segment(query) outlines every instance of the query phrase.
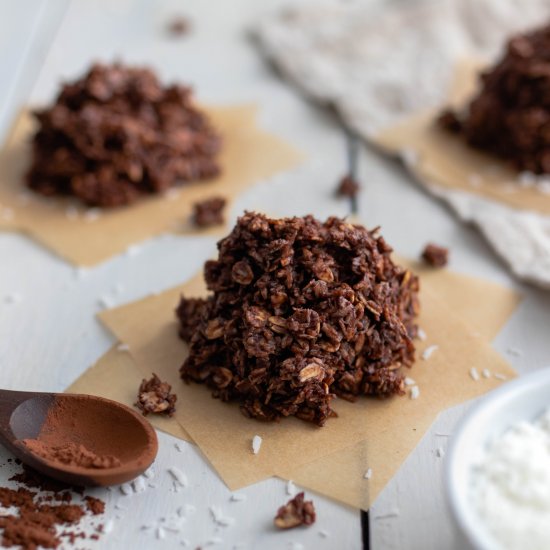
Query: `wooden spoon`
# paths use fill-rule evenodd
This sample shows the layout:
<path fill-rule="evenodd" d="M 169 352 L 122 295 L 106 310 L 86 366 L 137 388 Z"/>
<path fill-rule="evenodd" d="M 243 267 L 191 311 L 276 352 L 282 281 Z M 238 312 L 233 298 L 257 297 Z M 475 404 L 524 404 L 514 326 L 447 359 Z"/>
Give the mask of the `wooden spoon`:
<path fill-rule="evenodd" d="M 142 416 L 125 405 L 97 396 L 0 390 L 0 442 L 24 463 L 47 476 L 72 485 L 87 486 L 105 486 L 123 483 L 135 478 L 146 470 L 155 459 L 158 449 L 158 442 L 154 429 Z M 115 467 L 85 467 L 81 465 L 69 464 L 55 458 L 46 458 L 33 448 L 36 441 L 48 448 L 70 444 L 82 445 L 88 450 L 99 456 L 115 457 Z M 27 444 L 24 440 L 34 440 Z"/>

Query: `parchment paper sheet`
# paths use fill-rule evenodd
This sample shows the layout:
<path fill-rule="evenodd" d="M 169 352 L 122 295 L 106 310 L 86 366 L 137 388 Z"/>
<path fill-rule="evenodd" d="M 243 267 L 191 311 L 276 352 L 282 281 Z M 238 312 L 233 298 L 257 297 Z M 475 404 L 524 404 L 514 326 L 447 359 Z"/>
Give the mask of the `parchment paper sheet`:
<path fill-rule="evenodd" d="M 419 116 L 419 123 L 426 122 L 425 114 L 446 103 L 457 63 L 465 57 L 483 59 L 486 64 L 499 55 L 506 38 L 514 33 L 540 25 L 550 17 L 550 2 L 546 0 L 414 0 L 388 2 L 365 0 L 342 2 L 326 1 L 292 5 L 260 20 L 253 30 L 263 51 L 285 76 L 294 82 L 309 96 L 336 109 L 346 124 L 372 143 L 380 132 L 399 124 L 411 116 Z M 550 197 L 532 189 L 523 189 L 507 183 L 517 178 L 498 161 L 486 161 L 454 141 L 448 152 L 452 154 L 438 167 L 422 163 L 423 173 L 419 174 L 412 162 L 407 163 L 420 183 L 431 193 L 448 204 L 462 221 L 475 225 L 516 276 L 546 289 L 550 286 Z M 436 146 L 447 146 L 452 137 L 429 131 L 429 142 Z M 483 186 L 472 186 L 468 175 L 475 170 L 483 179 Z M 449 176 L 453 178 L 453 186 L 442 186 Z M 473 169 L 461 165 L 472 163 Z"/>
<path fill-rule="evenodd" d="M 408 118 L 400 123 L 383 130 L 373 137 L 373 142 L 386 152 L 395 155 L 404 154 L 407 166 L 417 178 L 429 184 L 458 191 L 463 191 L 500 202 L 518 209 L 530 210 L 550 215 L 550 188 L 546 194 L 533 186 L 521 186 L 519 180 L 519 174 L 501 160 L 492 156 L 469 147 L 461 137 L 440 128 L 435 122 L 439 109 L 434 109 Z M 478 74 L 481 69 L 481 64 L 474 61 L 464 60 L 457 65 L 456 77 L 451 91 L 449 105 L 466 105 L 478 88 Z"/>
<path fill-rule="evenodd" d="M 256 123 L 257 109 L 253 104 L 229 107 L 212 107 L 206 109 L 215 127 L 219 129 L 224 141 L 220 161 L 222 168 L 222 175 L 210 181 L 197 182 L 172 189 L 166 195 L 147 198 L 127 207 L 114 210 L 85 209 L 72 199 L 58 198 L 43 198 L 26 190 L 22 178 L 30 163 L 30 139 L 34 131 L 34 123 L 29 111 L 23 111 L 17 120 L 0 155 L 0 229 L 22 231 L 71 263 L 81 266 L 90 266 L 103 261 L 146 239 L 167 232 L 178 233 L 196 232 L 190 227 L 189 218 L 193 203 L 218 194 L 228 199 L 228 209 L 232 199 L 247 187 L 280 171 L 294 167 L 303 157 L 289 144 L 259 128 Z M 217 227 L 200 233 L 224 234 L 227 228 Z"/>
<path fill-rule="evenodd" d="M 188 435 L 196 442 L 229 487 L 236 489 L 276 474 L 356 507 L 366 509 L 393 475 L 424 434 L 440 411 L 486 392 L 501 383 L 493 378 L 475 382 L 467 375 L 471 366 L 512 377 L 515 373 L 485 340 L 493 337 L 518 304 L 518 296 L 510 291 L 494 284 L 447 272 L 426 270 L 422 280 L 422 310 L 421 325 L 428 335 L 427 341 L 417 344 L 420 351 L 430 344 L 440 345 L 429 360 L 419 359 L 408 374 L 419 384 L 421 394 L 417 401 L 405 396 L 386 400 L 360 399 L 354 405 L 340 400 L 334 405 L 340 417 L 331 420 L 321 429 L 292 418 L 273 424 L 262 423 L 245 418 L 234 404 L 226 404 L 212 398 L 206 388 L 196 384 L 184 385 L 179 378 L 178 369 L 186 354 L 186 345 L 178 339 L 173 311 L 181 291 L 195 296 L 204 292 L 202 277 L 198 276 L 181 287 L 100 314 L 101 319 L 121 341 L 130 346 L 130 353 L 112 350 L 67 390 L 97 394 L 132 404 L 141 378 L 154 372 L 172 384 L 178 395 L 178 409 L 173 420 L 150 418 L 156 426 L 186 440 Z M 251 439 L 256 433 L 264 439 L 259 455 L 251 453 Z M 362 477 L 369 466 L 377 473 L 369 482 Z M 469 329 L 457 315 L 473 320 Z M 443 303 L 442 297 L 453 295 L 453 299 Z"/>

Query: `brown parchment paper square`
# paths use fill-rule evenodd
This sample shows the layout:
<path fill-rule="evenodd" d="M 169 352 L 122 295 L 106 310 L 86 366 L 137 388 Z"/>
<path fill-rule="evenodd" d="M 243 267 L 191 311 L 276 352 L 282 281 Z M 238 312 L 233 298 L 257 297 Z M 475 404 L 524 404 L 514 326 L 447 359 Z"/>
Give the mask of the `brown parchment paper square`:
<path fill-rule="evenodd" d="M 366 456 L 371 439 L 361 440 L 350 446 L 300 465 L 285 463 L 271 474 L 266 474 L 264 478 L 274 474 L 286 479 L 292 479 L 303 486 L 355 507 L 367 509 L 394 474 L 431 424 L 437 413 L 432 418 L 427 415 L 423 423 L 415 423 L 417 437 L 411 437 L 410 431 L 406 440 L 401 439 L 402 424 L 386 427 L 384 436 L 378 436 L 377 443 L 382 444 L 381 437 L 392 440 L 395 436 L 400 443 L 398 450 L 392 454 L 382 453 Z M 407 262 L 421 277 L 423 286 L 428 285 L 431 290 L 445 297 L 445 304 L 450 310 L 449 315 L 466 319 L 473 336 L 480 335 L 488 341 L 495 336 L 516 307 L 519 301 L 519 296 L 510 290 L 490 282 L 446 271 L 433 270 L 414 262 Z M 129 354 L 113 348 L 75 382 L 67 391 L 99 395 L 132 405 L 142 376 L 151 374 L 146 368 L 140 369 Z M 192 440 L 177 419 L 167 419 L 150 414 L 149 418 L 156 427 L 182 439 Z M 191 293 L 201 288 L 201 276 L 197 277 L 187 285 Z M 375 473 L 371 481 L 364 480 L 363 475 L 367 467 L 371 467 Z M 169 301 L 178 297 L 180 289 L 174 289 Z M 433 340 L 428 333 L 427 343 Z M 182 383 L 176 380 L 176 388 Z M 421 381 L 415 374 L 415 380 Z"/>
<path fill-rule="evenodd" d="M 247 187 L 278 172 L 295 166 L 303 157 L 297 150 L 279 138 L 257 127 L 257 109 L 253 104 L 228 107 L 211 107 L 205 109 L 224 140 L 220 160 L 222 175 L 209 181 L 197 182 L 172 189 L 163 196 L 145 198 L 128 207 L 112 210 L 85 209 L 73 199 L 41 197 L 25 189 L 23 176 L 30 163 L 30 140 L 35 130 L 35 124 L 29 111 L 23 111 L 17 120 L 0 155 L 0 229 L 22 231 L 76 266 L 91 266 L 123 251 L 131 245 L 165 232 L 180 233 L 197 232 L 190 226 L 189 219 L 193 202 L 217 195 L 228 198 L 228 210 L 232 199 Z M 223 226 L 199 232 L 203 234 L 222 234 L 227 231 Z"/>
<path fill-rule="evenodd" d="M 339 400 L 334 406 L 340 417 L 331 420 L 321 429 L 293 418 L 270 424 L 249 420 L 242 415 L 235 404 L 228 404 L 212 398 L 208 389 L 197 384 L 185 385 L 180 381 L 178 369 L 188 349 L 178 337 L 173 311 L 181 291 L 189 295 L 202 295 L 205 291 L 201 274 L 183 286 L 100 314 L 101 319 L 120 341 L 129 345 L 131 354 L 143 376 L 149 376 L 152 370 L 173 385 L 178 395 L 178 408 L 175 417 L 200 448 L 231 489 L 236 489 L 273 475 L 283 476 L 292 470 L 364 441 L 368 442 L 368 467 L 387 464 L 387 472 L 394 472 L 416 444 L 440 411 L 477 396 L 501 384 L 494 378 L 474 382 L 469 376 L 469 369 L 474 365 L 480 371 L 485 368 L 513 378 L 514 372 L 500 355 L 485 341 L 477 330 L 473 331 L 456 317 L 431 286 L 429 276 L 423 280 L 421 325 L 428 335 L 428 340 L 418 344 L 420 354 L 427 345 L 437 344 L 439 348 L 427 362 L 419 358 L 409 374 L 417 381 L 421 390 L 420 399 L 412 400 L 407 397 L 384 400 L 360 399 L 354 404 Z M 252 455 L 251 440 L 255 434 L 264 438 L 259 455 Z M 456 279 L 450 278 L 446 293 L 460 293 Z M 329 490 L 332 481 L 325 476 Z M 366 508 L 368 502 L 355 504 Z M 517 303 L 515 295 L 509 302 Z"/>
<path fill-rule="evenodd" d="M 468 146 L 461 137 L 441 129 L 435 122 L 440 109 L 416 114 L 396 125 L 383 130 L 373 138 L 373 143 L 389 154 L 401 154 L 404 150 L 415 151 L 415 160 L 406 165 L 420 182 L 450 189 L 463 191 L 502 203 L 515 208 L 535 211 L 544 214 L 550 214 L 550 195 L 541 192 L 534 187 L 521 186 L 518 181 L 518 173 L 499 158 L 476 150 Z M 478 75 L 482 66 L 478 61 L 466 60 L 458 65 L 452 89 L 449 96 L 449 104 L 456 106 L 465 105 L 474 94 L 478 85 Z"/>

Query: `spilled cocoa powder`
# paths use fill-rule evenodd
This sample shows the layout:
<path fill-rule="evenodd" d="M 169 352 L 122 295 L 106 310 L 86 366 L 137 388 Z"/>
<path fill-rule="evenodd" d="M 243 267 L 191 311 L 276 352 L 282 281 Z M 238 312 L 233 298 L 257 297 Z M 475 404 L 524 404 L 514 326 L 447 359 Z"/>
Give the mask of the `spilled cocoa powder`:
<path fill-rule="evenodd" d="M 104 513 L 105 505 L 101 500 L 91 496 L 81 497 L 83 489 L 68 486 L 49 479 L 24 466 L 21 471 L 9 479 L 17 484 L 17 488 L 7 487 L 0 487 L 0 508 L 9 509 L 9 513 L 0 510 L 0 544 L 4 547 L 19 547 L 25 550 L 34 550 L 38 548 L 55 548 L 72 544 L 78 539 L 92 538 L 96 541 L 102 531 L 102 524 L 93 525 L 96 532 L 89 536 L 83 531 L 81 523 L 85 517 L 98 516 Z"/>
<path fill-rule="evenodd" d="M 33 453 L 51 462 L 56 462 L 71 466 L 98 469 L 105 469 L 117 467 L 121 465 L 121 461 L 116 457 L 112 455 L 97 454 L 81 444 L 71 443 L 53 444 L 37 439 L 25 439 L 20 441 Z"/>

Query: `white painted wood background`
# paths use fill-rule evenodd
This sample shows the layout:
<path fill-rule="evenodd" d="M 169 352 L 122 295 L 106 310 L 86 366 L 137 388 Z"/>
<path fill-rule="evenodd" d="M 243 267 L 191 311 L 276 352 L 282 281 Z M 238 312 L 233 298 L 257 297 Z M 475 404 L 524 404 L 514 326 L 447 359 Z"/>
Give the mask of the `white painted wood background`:
<path fill-rule="evenodd" d="M 345 168 L 344 138 L 338 124 L 325 112 L 308 103 L 296 91 L 273 74 L 245 33 L 256 17 L 290 0 L 173 1 L 121 0 L 20 0 L 0 5 L 0 132 L 3 136 L 21 104 L 50 102 L 61 79 L 79 76 L 93 59 L 152 64 L 164 80 L 176 79 L 193 84 L 202 100 L 220 103 L 254 101 L 261 107 L 261 123 L 310 155 L 306 165 L 258 185 L 241 196 L 230 213 L 234 218 L 245 208 L 263 210 L 275 215 L 312 213 L 320 217 L 347 214 L 347 206 L 331 197 L 335 183 Z M 118 257 L 90 271 L 82 280 L 74 277 L 74 269 L 25 237 L 0 233 L 0 386 L 13 389 L 61 391 L 111 346 L 113 340 L 94 318 L 100 296 L 109 295 L 117 305 L 179 283 L 196 272 L 215 249 L 214 238 L 164 236 L 145 243 L 137 257 Z M 319 521 L 311 528 L 278 534 L 272 527 L 273 512 L 287 498 L 284 481 L 272 479 L 240 491 L 248 500 L 230 503 L 228 490 L 193 445 L 180 443 L 182 453 L 175 448 L 176 439 L 159 433 L 161 447 L 152 488 L 126 497 L 118 490 L 96 492 L 108 501 L 108 515 L 113 521 L 113 531 L 91 546 L 98 548 L 176 548 L 186 541 L 191 549 L 209 542 L 220 548 L 285 548 L 301 544 L 305 548 L 362 548 L 359 512 L 315 495 Z M 519 289 L 525 296 L 524 302 L 493 344 L 503 353 L 512 346 L 524 352 L 507 358 L 522 372 L 550 365 L 550 294 L 517 284 L 474 231 L 460 224 L 441 205 L 420 191 L 397 165 L 364 148 L 361 158 L 361 176 L 367 188 L 360 198 L 360 216 L 365 225 L 382 225 L 385 236 L 400 254 L 415 257 L 429 238 L 452 247 L 451 269 L 494 280 Z M 454 531 L 443 500 L 442 469 L 445 458 L 436 457 L 435 450 L 449 442 L 434 433 L 450 433 L 467 406 L 445 411 L 379 498 L 371 510 L 371 547 L 377 549 L 463 549 L 465 544 Z M 155 529 L 140 529 L 145 525 L 154 527 L 185 504 L 193 507 L 179 533 L 166 532 L 165 538 L 156 538 Z M 189 35 L 177 40 L 166 37 L 165 26 L 171 15 L 182 14 L 192 19 L 193 29 Z M 167 469 L 175 464 L 186 473 L 189 486 L 175 493 Z M 231 527 L 216 527 L 208 511 L 211 504 L 219 507 L 236 521 Z M 4 298 L 17 292 L 22 298 L 19 303 L 8 303 Z M 114 286 L 122 282 L 125 291 L 116 295 Z M 0 471 L 0 483 L 9 477 L 6 469 Z M 0 460 L 8 456 L 0 449 Z M 318 533 L 328 531 L 327 539 Z"/>

